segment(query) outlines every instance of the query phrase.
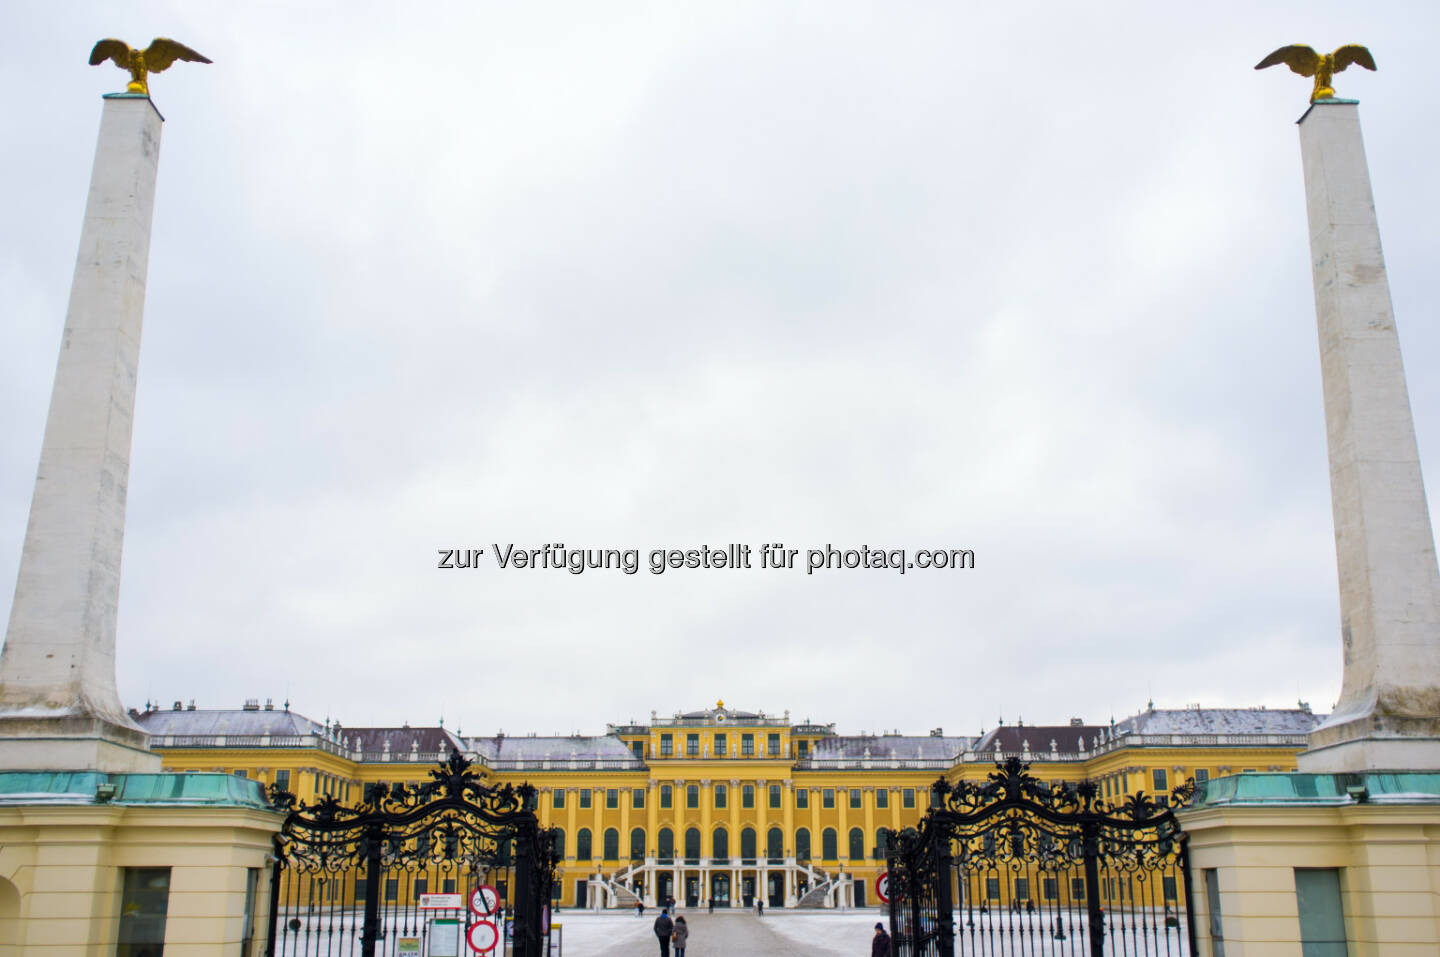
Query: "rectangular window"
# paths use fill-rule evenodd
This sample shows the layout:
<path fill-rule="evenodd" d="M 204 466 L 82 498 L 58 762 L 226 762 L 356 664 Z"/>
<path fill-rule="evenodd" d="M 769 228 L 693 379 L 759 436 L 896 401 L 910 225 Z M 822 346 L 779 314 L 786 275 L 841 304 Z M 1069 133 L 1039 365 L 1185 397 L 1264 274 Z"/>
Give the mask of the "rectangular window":
<path fill-rule="evenodd" d="M 143 954 L 159 954 L 163 952 L 171 868 L 123 868 L 122 897 L 116 957 L 139 957 Z"/>
<path fill-rule="evenodd" d="M 713 743 L 715 756 L 720 757 L 725 756 L 727 749 L 727 736 L 721 733 L 714 734 Z"/>
<path fill-rule="evenodd" d="M 398 887 L 399 883 L 398 878 L 391 878 L 386 880 L 384 890 L 385 900 L 392 903 L 398 899 Z"/>
<path fill-rule="evenodd" d="M 1164 900 L 1168 903 L 1174 903 L 1177 898 L 1177 885 L 1175 876 L 1166 876 L 1162 878 L 1162 887 Z"/>
<path fill-rule="evenodd" d="M 645 809 L 645 790 L 640 788 L 632 789 L 632 808 L 637 809 Z"/>
<path fill-rule="evenodd" d="M 776 784 L 769 785 L 769 808 L 778 810 L 781 806 L 782 794 L 780 785 Z"/>
<path fill-rule="evenodd" d="M 695 784 L 689 784 L 686 789 L 686 805 L 687 809 L 697 809 L 699 806 L 699 786 Z"/>
<path fill-rule="evenodd" d="M 796 809 L 808 809 L 808 789 L 802 788 L 796 790 L 795 795 Z"/>
<path fill-rule="evenodd" d="M 1015 895 L 1016 899 L 1021 901 L 1028 900 L 1030 896 L 1029 886 L 1029 882 L 1027 878 L 1016 878 L 1015 883 Z"/>
<path fill-rule="evenodd" d="M 1196 768 L 1194 774 L 1194 779 L 1197 785 L 1203 785 L 1208 782 L 1210 775 L 1209 769 L 1204 768 Z"/>
<path fill-rule="evenodd" d="M 799 740 L 797 746 L 797 750 L 799 758 L 804 758 L 808 757 L 809 751 L 809 742 L 806 740 Z"/>
<path fill-rule="evenodd" d="M 1334 868 L 1318 869 L 1297 868 L 1294 873 L 1299 919 L 1302 957 L 1344 957 L 1348 955 L 1339 870 Z"/>
<path fill-rule="evenodd" d="M 244 779 L 248 777 L 247 771 L 243 769 L 235 769 L 233 772 L 233 776 Z"/>
<path fill-rule="evenodd" d="M 687 734 L 686 747 L 686 754 L 690 757 L 695 757 L 699 755 L 699 733 L 691 733 Z"/>
<path fill-rule="evenodd" d="M 755 752 L 754 733 L 744 733 L 741 740 L 743 756 L 753 756 Z"/>
<path fill-rule="evenodd" d="M 755 807 L 755 795 L 754 786 L 750 784 L 746 784 L 742 786 L 742 808 L 751 809 Z"/>
<path fill-rule="evenodd" d="M 725 809 L 727 806 L 727 794 L 726 785 L 715 785 L 714 796 L 714 807 L 717 809 Z"/>
<path fill-rule="evenodd" d="M 290 786 L 290 769 L 281 769 L 276 772 L 275 779 L 275 784 L 282 790 L 288 791 Z"/>
<path fill-rule="evenodd" d="M 1053 901 L 1058 898 L 1058 880 L 1053 877 L 1044 877 L 1042 880 L 1042 892 L 1046 900 Z"/>
<path fill-rule="evenodd" d="M 611 788 L 606 790 L 606 809 L 618 809 L 619 805 L 618 789 Z"/>
<path fill-rule="evenodd" d="M 587 788 L 579 789 L 579 809 L 587 809 L 591 808 L 591 790 Z"/>
<path fill-rule="evenodd" d="M 248 868 L 246 878 L 246 893 L 242 924 L 243 935 L 241 945 L 241 955 L 250 955 L 253 951 L 255 935 L 255 916 L 260 874 L 260 868 Z"/>
<path fill-rule="evenodd" d="M 902 807 L 906 809 L 911 809 L 915 808 L 915 789 L 911 788 L 906 788 L 902 790 Z"/>
<path fill-rule="evenodd" d="M 1000 881 L 998 877 L 986 877 L 986 896 L 988 900 L 995 901 L 1000 900 Z"/>
<path fill-rule="evenodd" d="M 1156 768 L 1152 770 L 1152 779 L 1154 791 L 1158 793 L 1168 791 L 1167 776 L 1166 770 L 1162 768 Z"/>
<path fill-rule="evenodd" d="M 566 793 L 564 788 L 556 788 L 552 793 L 552 807 L 555 809 L 564 809 L 565 805 Z"/>
<path fill-rule="evenodd" d="M 669 810 L 672 806 L 672 788 L 670 784 L 661 785 L 660 792 L 660 808 Z"/>
<path fill-rule="evenodd" d="M 831 788 L 827 788 L 822 790 L 822 807 L 825 809 L 833 809 L 835 806 L 835 791 Z"/>
<path fill-rule="evenodd" d="M 662 757 L 668 757 L 673 755 L 673 735 L 670 733 L 662 733 L 660 745 L 660 753 Z"/>
<path fill-rule="evenodd" d="M 1083 878 L 1072 878 L 1071 885 L 1071 897 L 1078 901 L 1084 901 L 1086 896 L 1086 886 Z"/>
<path fill-rule="evenodd" d="M 442 882 L 442 892 L 447 894 L 455 892 L 456 882 L 454 878 L 445 878 Z M 357 899 L 363 900 L 363 895 L 357 895 Z M 559 886 L 558 880 L 555 886 Z"/>
<path fill-rule="evenodd" d="M 635 741 L 630 744 L 632 752 L 637 759 L 643 760 L 644 755 L 643 750 L 644 746 L 642 741 Z"/>
<path fill-rule="evenodd" d="M 767 739 L 767 751 L 770 756 L 780 756 L 780 733 L 769 733 Z"/>
<path fill-rule="evenodd" d="M 875 797 L 876 807 L 880 809 L 888 808 L 888 803 L 889 789 L 885 787 L 877 787 Z"/>
<path fill-rule="evenodd" d="M 1210 868 L 1203 871 L 1212 950 L 1214 957 L 1225 957 L 1221 906 L 1217 868 Z"/>
<path fill-rule="evenodd" d="M 849 807 L 852 809 L 860 809 L 862 806 L 862 790 L 857 788 L 851 788 L 849 795 Z"/>

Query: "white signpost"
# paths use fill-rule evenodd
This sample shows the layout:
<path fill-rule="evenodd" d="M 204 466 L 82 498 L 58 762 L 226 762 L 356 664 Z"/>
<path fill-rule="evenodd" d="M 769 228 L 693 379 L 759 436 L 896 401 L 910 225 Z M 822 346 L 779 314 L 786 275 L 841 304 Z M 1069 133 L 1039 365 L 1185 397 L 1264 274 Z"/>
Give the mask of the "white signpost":
<path fill-rule="evenodd" d="M 419 896 L 418 910 L 457 910 L 463 907 L 462 895 L 458 894 L 426 893 Z"/>

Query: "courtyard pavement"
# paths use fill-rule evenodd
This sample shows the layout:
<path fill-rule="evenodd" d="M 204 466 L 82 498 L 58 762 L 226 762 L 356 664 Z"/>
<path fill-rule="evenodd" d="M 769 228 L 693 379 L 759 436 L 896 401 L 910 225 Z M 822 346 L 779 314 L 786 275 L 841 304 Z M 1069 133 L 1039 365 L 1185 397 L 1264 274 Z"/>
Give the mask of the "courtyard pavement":
<path fill-rule="evenodd" d="M 691 932 L 686 957 L 852 957 L 868 953 L 876 922 L 886 920 L 878 909 L 835 911 L 774 912 L 767 909 L 765 917 L 757 917 L 749 910 L 720 911 L 713 915 L 683 911 Z M 563 930 L 563 952 L 555 957 L 658 957 L 659 947 L 652 927 L 659 910 L 647 908 L 644 917 L 636 918 L 633 913 L 563 911 L 554 918 Z"/>

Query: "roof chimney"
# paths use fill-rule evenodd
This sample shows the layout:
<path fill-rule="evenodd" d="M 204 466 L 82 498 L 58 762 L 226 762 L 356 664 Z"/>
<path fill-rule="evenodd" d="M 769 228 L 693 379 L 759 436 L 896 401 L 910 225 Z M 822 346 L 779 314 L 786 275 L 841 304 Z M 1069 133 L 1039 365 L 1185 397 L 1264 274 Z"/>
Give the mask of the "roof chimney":
<path fill-rule="evenodd" d="M 245 711 L 256 711 L 260 710 L 260 707 L 258 699 L 246 699 L 242 709 Z"/>
<path fill-rule="evenodd" d="M 176 700 L 173 704 L 173 711 L 179 711 L 183 710 L 183 704 L 181 700 Z"/>
<path fill-rule="evenodd" d="M 274 709 L 273 698 L 267 698 L 265 703 L 264 710 L 267 711 L 273 711 Z"/>
<path fill-rule="evenodd" d="M 1077 717 L 1073 717 L 1069 719 L 1069 725 L 1072 727 L 1080 727 L 1084 726 L 1083 718 Z"/>
<path fill-rule="evenodd" d="M 188 706 L 187 710 L 192 711 L 196 710 L 195 700 L 191 699 Z"/>

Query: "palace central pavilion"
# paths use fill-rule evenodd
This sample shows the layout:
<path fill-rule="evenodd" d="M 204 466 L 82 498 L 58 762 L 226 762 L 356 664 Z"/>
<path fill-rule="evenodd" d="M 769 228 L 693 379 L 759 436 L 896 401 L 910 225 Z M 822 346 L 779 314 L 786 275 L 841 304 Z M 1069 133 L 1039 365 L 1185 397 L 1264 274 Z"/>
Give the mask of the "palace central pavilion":
<path fill-rule="evenodd" d="M 560 905 L 577 907 L 656 906 L 673 898 L 677 906 L 835 907 L 875 905 L 874 881 L 884 870 L 885 833 L 918 824 L 936 778 L 983 780 L 998 762 L 1017 755 L 1043 780 L 1095 780 L 1106 797 L 1167 790 L 1184 782 L 1242 771 L 1291 771 L 1318 717 L 1307 709 L 1147 709 L 1118 722 L 1091 724 L 1075 717 L 1062 725 L 1002 725 L 976 736 L 877 734 L 839 735 L 834 725 L 792 721 L 790 715 L 734 710 L 723 705 L 632 724 L 608 725 L 605 735 L 469 737 L 443 727 L 344 727 L 253 700 L 238 710 L 203 710 L 181 705 L 134 714 L 169 771 L 227 772 L 280 786 L 308 802 L 330 794 L 343 803 L 358 801 L 366 782 L 420 782 L 453 749 L 471 759 L 487 784 L 528 782 L 538 788 L 540 823 L 561 829 L 562 858 L 555 892 Z"/>

